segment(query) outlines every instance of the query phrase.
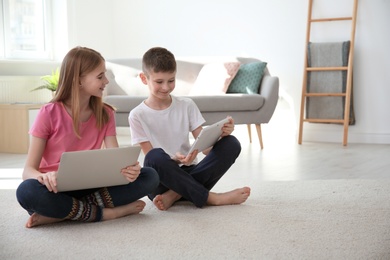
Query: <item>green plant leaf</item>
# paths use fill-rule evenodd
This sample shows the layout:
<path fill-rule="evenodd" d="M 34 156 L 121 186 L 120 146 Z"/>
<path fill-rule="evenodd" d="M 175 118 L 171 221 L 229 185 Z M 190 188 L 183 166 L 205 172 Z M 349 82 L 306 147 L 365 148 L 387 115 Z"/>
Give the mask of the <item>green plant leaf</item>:
<path fill-rule="evenodd" d="M 41 79 L 45 82 L 44 85 L 42 85 L 31 90 L 32 91 L 34 91 L 42 89 L 47 89 L 51 91 L 56 91 L 58 87 L 59 79 L 59 68 L 57 68 L 54 72 L 53 70 L 51 75 L 46 75 L 41 77 Z"/>

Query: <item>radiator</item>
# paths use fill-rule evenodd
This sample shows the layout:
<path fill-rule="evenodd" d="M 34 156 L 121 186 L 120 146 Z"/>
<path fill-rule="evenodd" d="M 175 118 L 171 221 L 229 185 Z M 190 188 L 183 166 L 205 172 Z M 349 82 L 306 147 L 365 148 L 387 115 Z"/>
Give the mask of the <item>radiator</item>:
<path fill-rule="evenodd" d="M 0 76 L 0 103 L 44 103 L 48 102 L 52 97 L 52 92 L 46 89 L 32 91 L 31 90 L 43 84 L 42 80 L 37 76 Z"/>

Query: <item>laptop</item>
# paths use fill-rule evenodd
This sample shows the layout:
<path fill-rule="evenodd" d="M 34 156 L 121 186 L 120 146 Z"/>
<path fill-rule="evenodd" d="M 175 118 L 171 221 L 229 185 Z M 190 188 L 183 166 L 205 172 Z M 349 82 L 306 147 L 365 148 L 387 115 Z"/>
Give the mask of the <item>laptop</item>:
<path fill-rule="evenodd" d="M 105 187 L 128 184 L 129 182 L 121 173 L 121 169 L 127 166 L 135 164 L 138 160 L 141 149 L 139 146 L 132 146 L 128 147 L 124 147 L 104 149 L 91 150 L 68 152 L 64 152 L 61 157 L 57 177 L 57 190 L 61 192 L 66 191 L 85 189 Z"/>
<path fill-rule="evenodd" d="M 226 118 L 222 120 L 206 127 L 202 129 L 202 130 L 192 145 L 188 153 L 188 154 L 197 149 L 199 153 L 212 146 L 218 141 L 222 133 L 222 128 L 224 124 L 229 122 L 228 118 Z"/>

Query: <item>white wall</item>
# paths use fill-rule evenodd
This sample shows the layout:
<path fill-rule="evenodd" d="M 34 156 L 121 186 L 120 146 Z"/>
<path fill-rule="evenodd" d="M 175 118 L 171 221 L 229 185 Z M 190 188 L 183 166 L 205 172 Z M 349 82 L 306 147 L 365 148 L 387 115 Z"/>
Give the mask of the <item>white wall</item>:
<path fill-rule="evenodd" d="M 68 16 L 68 38 L 63 39 L 68 42 L 70 48 L 76 45 L 82 45 L 97 49 L 108 59 L 139 57 L 149 48 L 155 46 L 163 46 L 169 49 L 177 56 L 251 56 L 267 61 L 271 74 L 278 76 L 280 80 L 281 94 L 290 104 L 297 123 L 299 111 L 302 82 L 308 0 L 199 0 L 195 1 L 183 0 L 167 0 L 163 1 L 149 0 L 67 0 Z M 390 118 L 387 113 L 390 109 L 390 89 L 388 85 L 390 81 L 390 50 L 390 35 L 386 28 L 390 26 L 390 0 L 359 0 L 355 43 L 354 96 L 356 125 L 349 127 L 349 143 L 390 143 Z M 304 141 L 319 141 L 342 142 L 342 126 L 321 124 L 304 124 Z M 315 14 L 327 16 L 350 16 L 352 9 L 352 0 L 316 0 Z M 331 28 L 321 29 L 313 34 L 317 39 L 330 35 L 338 40 L 345 31 L 349 34 L 349 27 L 338 24 Z M 287 131 L 297 131 L 297 127 Z"/>
<path fill-rule="evenodd" d="M 117 47 L 113 37 L 116 26 L 113 21 L 114 11 L 113 13 L 113 8 L 117 1 L 103 0 L 67 0 L 67 11 L 68 17 L 67 21 L 68 33 L 68 39 L 69 49 L 78 46 L 84 46 L 96 49 L 97 50 L 107 57 L 111 56 Z M 129 1 L 130 4 L 133 1 Z"/>
<path fill-rule="evenodd" d="M 308 1 L 298 0 L 216 0 L 212 1 L 204 0 L 193 1 L 173 0 L 157 1 L 153 0 L 79 1 L 74 0 L 73 5 L 78 11 L 74 23 L 77 33 L 73 43 L 87 44 L 100 50 L 106 58 L 120 58 L 139 57 L 149 48 L 155 46 L 163 46 L 169 49 L 177 56 L 228 56 L 235 55 L 256 57 L 268 62 L 268 66 L 272 74 L 280 77 L 281 93 L 290 103 L 297 123 L 298 119 L 303 72 L 304 50 Z M 390 109 L 390 102 L 386 102 L 390 94 L 390 75 L 387 71 L 390 67 L 390 35 L 386 29 L 390 24 L 390 0 L 359 0 L 355 45 L 354 94 L 354 104 L 357 124 L 349 127 L 349 142 L 376 143 L 390 143 L 390 118 L 387 113 Z M 321 141 L 342 142 L 342 125 L 311 124 L 305 123 L 303 141 Z M 352 0 L 316 0 L 314 15 L 323 16 L 350 16 L 352 11 Z M 330 37 L 330 40 L 343 40 L 344 32 L 349 39 L 349 24 L 343 23 L 326 29 L 322 28 L 312 32 L 313 37 L 320 38 Z M 90 11 L 86 12 L 89 6 L 93 6 Z M 298 131 L 296 128 L 289 131 Z"/>

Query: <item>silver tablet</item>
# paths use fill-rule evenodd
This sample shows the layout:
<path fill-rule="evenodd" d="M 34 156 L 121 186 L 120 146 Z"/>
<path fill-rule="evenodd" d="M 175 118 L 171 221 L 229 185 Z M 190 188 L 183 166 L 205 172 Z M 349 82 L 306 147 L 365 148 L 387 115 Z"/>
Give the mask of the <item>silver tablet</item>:
<path fill-rule="evenodd" d="M 192 145 L 188 154 L 197 149 L 199 153 L 214 145 L 219 139 L 222 133 L 222 128 L 224 124 L 229 122 L 229 118 L 226 118 L 222 120 L 206 127 L 202 129 L 202 130 Z"/>

